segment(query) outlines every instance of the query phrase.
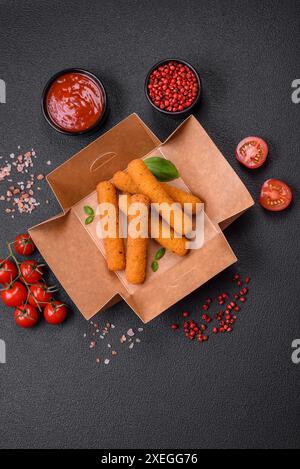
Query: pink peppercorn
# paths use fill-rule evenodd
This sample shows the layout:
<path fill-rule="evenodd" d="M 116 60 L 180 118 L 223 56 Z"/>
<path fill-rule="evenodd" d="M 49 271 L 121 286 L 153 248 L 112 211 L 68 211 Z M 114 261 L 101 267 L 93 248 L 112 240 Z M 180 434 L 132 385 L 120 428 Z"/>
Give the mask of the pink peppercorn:
<path fill-rule="evenodd" d="M 175 112 L 182 111 L 190 107 L 196 101 L 199 91 L 199 87 L 197 77 L 193 70 L 188 66 L 179 62 L 171 61 L 160 66 L 155 70 L 150 75 L 147 87 L 150 100 L 159 108 L 171 112 Z"/>

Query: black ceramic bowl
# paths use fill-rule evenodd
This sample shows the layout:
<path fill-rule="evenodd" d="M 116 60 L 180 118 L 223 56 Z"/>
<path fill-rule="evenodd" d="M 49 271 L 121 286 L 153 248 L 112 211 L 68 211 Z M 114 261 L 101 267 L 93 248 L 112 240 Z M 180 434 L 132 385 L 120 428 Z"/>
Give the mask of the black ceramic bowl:
<path fill-rule="evenodd" d="M 146 77 L 145 82 L 144 88 L 146 96 L 149 102 L 153 108 L 161 113 L 174 117 L 183 117 L 189 114 L 194 109 L 199 105 L 201 99 L 202 93 L 202 84 L 200 76 L 196 70 L 191 64 L 184 60 L 180 59 L 170 58 L 172 59 L 167 59 L 160 61 L 152 66 L 148 73 Z M 161 109 L 157 106 L 154 103 L 151 99 L 148 92 L 148 85 L 150 77 L 153 71 L 159 67 L 168 63 L 171 62 L 181 63 L 189 67 L 194 73 L 197 79 L 198 85 L 198 94 L 194 102 L 187 108 L 181 111 L 174 112 L 165 110 L 166 109 Z"/>
<path fill-rule="evenodd" d="M 61 133 L 69 135 L 80 135 L 90 133 L 98 130 L 105 120 L 107 116 L 108 112 L 108 105 L 107 94 L 103 84 L 97 76 L 90 72 L 86 70 L 78 68 L 69 68 L 58 72 L 50 78 L 44 88 L 42 95 L 42 112 L 45 119 L 52 128 Z M 81 131 L 72 132 L 64 129 L 57 125 L 51 118 L 48 112 L 47 105 L 47 98 L 48 92 L 53 82 L 59 77 L 69 73 L 79 73 L 86 76 L 90 78 L 98 85 L 102 92 L 103 96 L 104 105 L 104 109 L 97 122 L 92 126 L 85 130 Z"/>

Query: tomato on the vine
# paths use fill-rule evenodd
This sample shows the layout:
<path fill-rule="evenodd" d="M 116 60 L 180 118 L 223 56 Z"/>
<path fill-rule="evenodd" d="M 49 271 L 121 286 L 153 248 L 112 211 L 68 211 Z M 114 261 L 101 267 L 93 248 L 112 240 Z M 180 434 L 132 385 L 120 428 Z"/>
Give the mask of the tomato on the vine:
<path fill-rule="evenodd" d="M 43 283 L 37 283 L 35 284 L 30 286 L 30 290 L 29 303 L 33 306 L 42 306 L 46 305 L 50 302 L 52 297 L 52 293 L 49 291 L 47 286 Z"/>
<path fill-rule="evenodd" d="M 290 204 L 292 200 L 292 192 L 289 186 L 285 183 L 277 179 L 268 179 L 263 185 L 261 189 L 260 198 L 260 203 L 262 207 L 270 211 L 281 211 L 287 208 Z"/>
<path fill-rule="evenodd" d="M 9 284 L 16 278 L 17 274 L 17 270 L 16 266 L 12 261 L 8 260 L 1 260 L 0 258 L 0 284 Z"/>
<path fill-rule="evenodd" d="M 28 256 L 32 254 L 35 250 L 35 246 L 32 240 L 32 239 L 28 233 L 24 233 L 17 236 L 14 242 L 14 247 L 17 252 L 21 255 L 24 256 Z"/>
<path fill-rule="evenodd" d="M 11 286 L 8 286 L 7 289 L 3 290 L 1 293 L 1 297 L 4 304 L 10 307 L 17 307 L 21 305 L 26 301 L 28 294 L 27 295 L 27 290 L 23 284 L 17 281 Z"/>
<path fill-rule="evenodd" d="M 262 138 L 250 136 L 242 140 L 238 145 L 236 149 L 236 157 L 238 161 L 248 168 L 253 169 L 258 168 L 263 165 L 267 158 L 268 152 L 268 145 Z"/>
<path fill-rule="evenodd" d="M 34 284 L 40 281 L 42 277 L 43 273 L 41 268 L 37 262 L 33 260 L 28 260 L 23 262 L 22 262 L 20 266 L 21 274 L 22 274 L 21 281 L 26 280 L 24 281 L 30 284 Z"/>
<path fill-rule="evenodd" d="M 22 305 L 18 307 L 15 311 L 15 316 L 14 314 L 16 324 L 21 327 L 24 328 L 30 328 L 34 326 L 35 326 L 38 321 L 38 313 L 36 308 L 31 305 L 27 304 L 28 305 Z"/>
<path fill-rule="evenodd" d="M 58 301 L 54 301 L 50 303 L 44 308 L 44 315 L 45 319 L 48 323 L 56 325 L 62 323 L 66 318 L 67 314 L 67 310 L 65 306 L 65 305 Z"/>

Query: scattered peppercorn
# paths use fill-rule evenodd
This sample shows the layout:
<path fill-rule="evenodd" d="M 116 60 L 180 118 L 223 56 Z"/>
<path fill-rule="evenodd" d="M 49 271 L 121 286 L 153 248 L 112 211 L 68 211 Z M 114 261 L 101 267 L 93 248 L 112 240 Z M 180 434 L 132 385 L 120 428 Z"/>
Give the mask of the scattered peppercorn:
<path fill-rule="evenodd" d="M 235 301 L 230 299 L 229 293 L 222 293 L 216 297 L 220 305 L 224 303 L 227 299 L 226 311 L 221 310 L 215 313 L 212 317 L 206 313 L 201 314 L 200 318 L 205 324 L 200 324 L 191 319 L 185 321 L 183 327 L 184 333 L 189 340 L 197 339 L 201 343 L 206 342 L 209 338 L 209 326 L 213 321 L 213 317 L 218 323 L 216 327 L 214 324 L 211 330 L 213 334 L 217 335 L 219 333 L 230 333 L 234 330 L 234 326 L 237 319 L 237 315 L 233 313 L 239 313 L 241 310 L 241 306 L 238 306 Z M 249 290 L 244 286 L 239 292 L 232 295 L 235 300 L 239 299 L 242 304 L 248 299 L 244 295 L 248 294 Z M 212 298 L 208 297 L 202 306 L 202 310 L 207 311 L 213 302 Z M 237 273 L 232 279 L 237 283 L 243 284 L 243 281 Z M 172 324 L 171 328 L 175 330 L 179 328 L 179 324 Z M 189 317 L 189 313 L 185 311 L 181 315 L 185 318 Z M 250 280 L 248 276 L 244 282 L 249 283 Z"/>

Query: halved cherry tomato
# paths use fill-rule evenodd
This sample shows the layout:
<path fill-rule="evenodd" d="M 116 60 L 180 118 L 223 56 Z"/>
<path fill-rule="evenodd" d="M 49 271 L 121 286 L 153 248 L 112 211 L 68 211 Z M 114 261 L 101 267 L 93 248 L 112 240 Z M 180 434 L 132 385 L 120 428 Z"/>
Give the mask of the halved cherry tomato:
<path fill-rule="evenodd" d="M 17 308 L 14 315 L 16 324 L 21 327 L 24 328 L 30 328 L 34 326 L 35 326 L 38 321 L 38 313 L 36 308 L 31 305 L 27 304 L 28 305 L 22 305 Z"/>
<path fill-rule="evenodd" d="M 8 260 L 1 260 L 0 258 L 0 284 L 8 284 L 10 283 L 16 278 L 17 274 L 17 270 L 16 266 L 12 261 Z"/>
<path fill-rule="evenodd" d="M 28 260 L 21 263 L 20 268 L 22 276 L 20 279 L 23 281 L 23 278 L 27 283 L 31 284 L 34 284 L 40 281 L 43 273 L 41 268 L 36 261 L 32 260 Z"/>
<path fill-rule="evenodd" d="M 44 316 L 46 321 L 51 324 L 59 324 L 63 322 L 66 318 L 67 314 L 67 310 L 65 306 L 61 302 L 57 301 L 53 301 L 44 308 Z"/>
<path fill-rule="evenodd" d="M 20 255 L 24 256 L 28 256 L 32 254 L 35 250 L 35 246 L 29 234 L 28 233 L 24 233 L 17 236 L 14 242 L 14 245 L 15 249 Z"/>
<path fill-rule="evenodd" d="M 17 281 L 14 284 L 1 292 L 1 297 L 4 304 L 10 307 L 17 307 L 21 305 L 26 301 L 28 294 L 27 295 L 27 290 L 23 284 Z"/>
<path fill-rule="evenodd" d="M 238 145 L 236 149 L 236 157 L 238 161 L 248 168 L 253 169 L 258 168 L 263 165 L 267 158 L 268 152 L 268 146 L 266 142 L 262 139 L 258 137 L 251 136 L 242 140 Z"/>
<path fill-rule="evenodd" d="M 52 295 L 52 293 L 48 291 L 48 287 L 43 283 L 37 283 L 31 286 L 30 287 L 30 291 L 31 293 L 28 300 L 31 305 L 36 307 L 39 306 L 43 306 L 47 304 L 51 301 Z"/>
<path fill-rule="evenodd" d="M 287 208 L 290 204 L 292 200 L 292 192 L 289 186 L 285 183 L 277 179 L 268 179 L 263 185 L 261 189 L 260 198 L 260 203 L 262 206 L 264 208 L 271 211 L 281 211 Z"/>

